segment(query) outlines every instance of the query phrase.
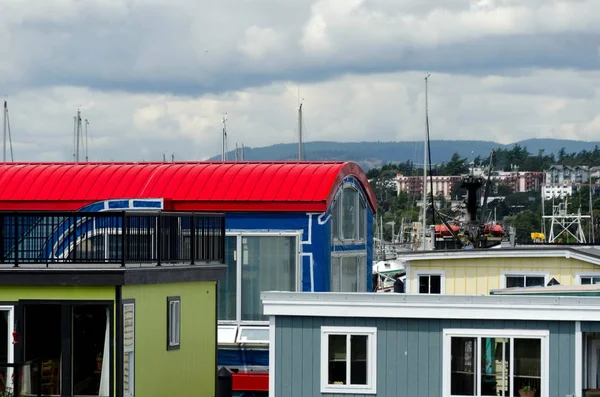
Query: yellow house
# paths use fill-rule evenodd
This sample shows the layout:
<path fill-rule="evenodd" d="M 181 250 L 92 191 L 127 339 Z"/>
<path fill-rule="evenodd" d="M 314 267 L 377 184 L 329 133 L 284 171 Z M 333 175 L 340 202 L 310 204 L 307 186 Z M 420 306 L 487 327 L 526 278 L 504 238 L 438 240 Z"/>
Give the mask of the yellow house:
<path fill-rule="evenodd" d="M 543 286 L 557 282 L 563 285 L 575 285 L 600 283 L 600 249 L 589 247 L 536 247 L 478 250 L 424 251 L 401 255 L 398 259 L 404 263 L 406 274 L 405 289 L 407 293 L 488 295 L 492 289 L 532 286 Z"/>

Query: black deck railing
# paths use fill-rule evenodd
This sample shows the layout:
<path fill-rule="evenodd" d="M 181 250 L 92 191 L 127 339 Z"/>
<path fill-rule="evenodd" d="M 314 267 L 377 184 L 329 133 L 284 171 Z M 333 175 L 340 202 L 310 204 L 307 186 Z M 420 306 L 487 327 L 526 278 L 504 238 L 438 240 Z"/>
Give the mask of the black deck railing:
<path fill-rule="evenodd" d="M 206 213 L 154 212 L 148 213 L 136 212 L 0 212 L 0 263 L 9 263 L 17 267 L 22 264 L 62 264 L 79 263 L 100 264 L 105 263 L 120 264 L 125 267 L 127 263 L 152 263 L 159 266 L 166 263 L 174 263 L 223 262 L 225 246 L 225 218 L 223 214 Z"/>

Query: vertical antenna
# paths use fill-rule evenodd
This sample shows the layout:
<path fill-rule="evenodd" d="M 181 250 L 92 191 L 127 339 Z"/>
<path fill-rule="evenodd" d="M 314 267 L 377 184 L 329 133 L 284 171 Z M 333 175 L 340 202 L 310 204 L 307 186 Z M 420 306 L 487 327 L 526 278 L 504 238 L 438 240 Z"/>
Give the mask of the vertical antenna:
<path fill-rule="evenodd" d="M 74 125 L 73 136 L 73 159 L 74 163 L 76 161 L 77 143 L 77 117 L 75 116 L 73 116 Z"/>
<path fill-rule="evenodd" d="M 8 138 L 9 145 L 10 149 L 10 155 L 11 161 L 15 162 L 14 161 L 14 158 L 11 133 L 9 116 L 7 104 L 7 102 L 5 99 L 4 104 L 4 151 L 3 158 L 4 156 L 4 161 L 6 161 L 6 139 Z"/>
<path fill-rule="evenodd" d="M 81 116 L 80 109 L 77 110 L 76 131 L 76 162 L 79 162 L 79 151 L 80 145 L 81 125 Z"/>
<path fill-rule="evenodd" d="M 166 162 L 166 153 L 163 153 L 163 162 Z"/>
<path fill-rule="evenodd" d="M 222 162 L 225 162 L 226 150 L 226 141 L 227 137 L 226 126 L 226 121 L 227 121 L 226 117 L 227 113 L 225 112 L 223 115 L 222 122 L 223 126 L 222 131 L 222 154 L 221 158 Z"/>
<path fill-rule="evenodd" d="M 88 127 L 89 123 L 88 119 L 85 119 L 85 161 L 88 162 L 89 160 L 89 150 L 88 131 Z"/>
<path fill-rule="evenodd" d="M 175 156 L 173 152 L 171 156 L 171 161 L 174 162 L 175 160 Z"/>
<path fill-rule="evenodd" d="M 5 99 L 4 103 L 3 112 L 3 162 L 6 162 L 6 156 L 7 136 L 7 102 Z"/>
<path fill-rule="evenodd" d="M 427 169 L 428 139 L 427 128 L 425 129 L 424 150 L 423 179 L 423 207 L 422 230 L 422 238 L 423 250 L 426 250 L 426 227 L 427 205 L 426 201 L 427 193 L 426 195 L 427 181 Z M 429 72 L 425 77 L 425 117 L 426 125 L 427 127 L 428 109 L 428 79 L 430 75 Z"/>
<path fill-rule="evenodd" d="M 300 102 L 298 108 L 298 129 L 299 139 L 298 156 L 298 160 L 302 162 L 302 102 Z"/>

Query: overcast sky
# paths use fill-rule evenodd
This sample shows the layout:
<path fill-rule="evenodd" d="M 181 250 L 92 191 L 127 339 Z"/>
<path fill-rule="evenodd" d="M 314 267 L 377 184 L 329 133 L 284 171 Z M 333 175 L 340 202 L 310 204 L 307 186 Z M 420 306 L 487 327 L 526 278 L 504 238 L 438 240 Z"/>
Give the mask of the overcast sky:
<path fill-rule="evenodd" d="M 161 160 L 162 153 L 175 154 L 176 160 L 199 160 L 220 153 L 221 114 L 227 112 L 230 149 L 238 142 L 250 147 L 296 141 L 298 90 L 304 101 L 305 140 L 361 141 L 422 140 L 424 128 L 424 75 L 430 71 L 429 94 L 432 139 L 494 140 L 505 144 L 527 138 L 549 137 L 600 141 L 600 0 L 107 0 L 0 0 L 0 94 L 7 98 L 16 161 L 63 161 L 73 159 L 73 117 L 80 105 L 83 118 L 89 118 L 90 160 Z"/>

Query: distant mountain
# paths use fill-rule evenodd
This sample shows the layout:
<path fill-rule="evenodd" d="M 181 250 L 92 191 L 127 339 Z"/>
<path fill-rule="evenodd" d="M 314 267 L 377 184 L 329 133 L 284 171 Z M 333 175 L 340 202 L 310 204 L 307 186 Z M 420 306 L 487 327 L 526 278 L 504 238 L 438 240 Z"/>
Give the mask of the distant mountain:
<path fill-rule="evenodd" d="M 343 142 L 315 141 L 305 143 L 303 152 L 305 160 L 320 161 L 355 161 L 366 170 L 391 162 L 404 162 L 409 160 L 417 164 L 423 164 L 423 141 L 387 142 Z M 510 149 L 518 144 L 522 147 L 526 147 L 531 154 L 537 154 L 540 150 L 544 150 L 544 154 L 556 153 L 563 148 L 569 153 L 585 150 L 592 150 L 596 144 L 600 146 L 600 142 L 579 141 L 556 139 L 529 139 L 505 145 L 490 141 L 442 140 L 431 140 L 431 150 L 432 162 L 436 164 L 448 161 L 454 153 L 458 152 L 460 156 L 471 159 L 477 156 L 488 157 L 492 150 L 498 148 Z M 245 147 L 244 153 L 245 160 L 254 161 L 280 161 L 297 159 L 298 144 L 288 143 L 255 148 Z M 233 160 L 235 156 L 234 150 L 227 153 L 228 160 Z M 212 161 L 220 161 L 220 155 L 208 159 Z"/>

